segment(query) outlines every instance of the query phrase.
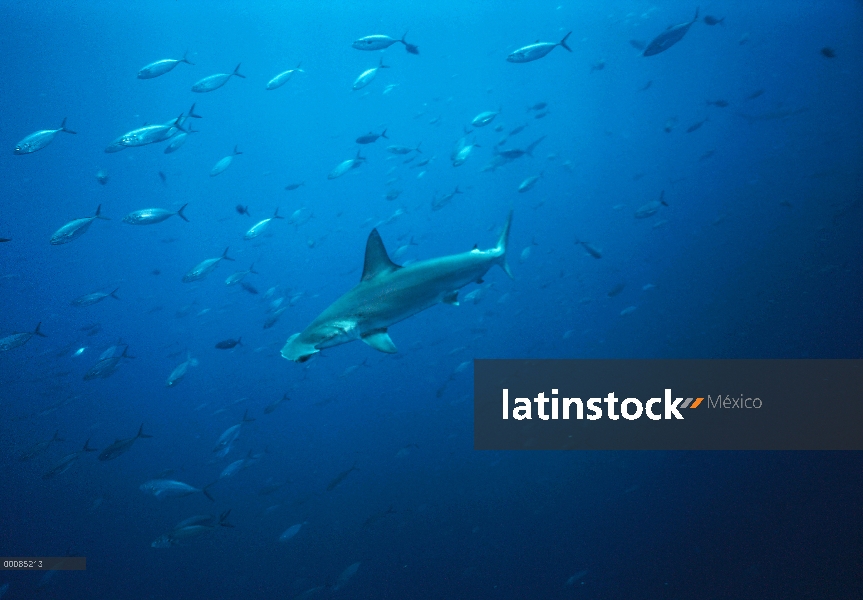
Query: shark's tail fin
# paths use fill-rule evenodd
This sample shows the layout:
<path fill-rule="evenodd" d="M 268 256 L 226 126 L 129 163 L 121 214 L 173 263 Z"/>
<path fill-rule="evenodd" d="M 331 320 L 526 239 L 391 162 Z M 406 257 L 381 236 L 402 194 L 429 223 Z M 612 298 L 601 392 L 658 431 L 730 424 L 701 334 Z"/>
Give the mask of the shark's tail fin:
<path fill-rule="evenodd" d="M 506 261 L 508 240 L 510 232 L 513 211 L 510 210 L 505 223 L 495 250 L 499 252 L 499 264 L 511 279 L 515 279 Z"/>

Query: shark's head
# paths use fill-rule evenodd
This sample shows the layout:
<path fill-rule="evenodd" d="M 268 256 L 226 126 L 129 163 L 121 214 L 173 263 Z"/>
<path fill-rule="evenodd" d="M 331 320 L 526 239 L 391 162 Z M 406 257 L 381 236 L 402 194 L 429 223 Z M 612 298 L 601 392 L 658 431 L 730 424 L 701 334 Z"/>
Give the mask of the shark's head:
<path fill-rule="evenodd" d="M 303 339 L 299 339 L 302 334 L 298 333 L 291 336 L 281 350 L 281 355 L 286 359 L 301 363 L 306 361 L 312 356 L 320 351 L 314 344 L 310 343 Z"/>

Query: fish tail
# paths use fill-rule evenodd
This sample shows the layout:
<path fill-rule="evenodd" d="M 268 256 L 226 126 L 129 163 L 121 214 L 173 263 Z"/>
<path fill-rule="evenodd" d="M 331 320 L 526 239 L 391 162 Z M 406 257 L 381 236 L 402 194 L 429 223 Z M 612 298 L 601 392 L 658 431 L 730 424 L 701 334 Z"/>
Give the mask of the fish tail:
<path fill-rule="evenodd" d="M 183 212 L 184 210 L 188 205 L 188 204 L 189 203 L 185 204 L 177 211 L 177 215 L 181 217 L 184 221 L 189 222 L 189 221 Z"/>
<path fill-rule="evenodd" d="M 227 255 L 229 248 L 230 247 L 226 247 L 221 258 L 225 260 L 232 261 L 232 262 L 235 260 Z"/>
<path fill-rule="evenodd" d="M 422 142 L 420 142 L 415 149 L 416 152 L 421 153 L 423 152 L 421 151 L 420 148 Z"/>
<path fill-rule="evenodd" d="M 187 116 L 191 118 L 203 118 L 199 115 L 194 112 L 196 104 L 194 102 L 190 109 Z"/>
<path fill-rule="evenodd" d="M 119 288 L 115 288 L 109 295 L 113 298 L 119 300 L 120 300 L 119 297 L 116 296 L 116 292 L 120 289 Z"/>
<path fill-rule="evenodd" d="M 670 206 L 665 202 L 664 197 L 664 190 L 662 190 L 659 200 L 660 203 L 664 206 Z"/>
<path fill-rule="evenodd" d="M 383 64 L 383 59 L 381 56 L 379 63 L 379 67 L 377 68 L 391 68 L 388 66 Z"/>
<path fill-rule="evenodd" d="M 65 440 L 59 437 L 59 430 L 56 430 L 54 435 L 52 439 L 52 441 L 63 442 L 65 442 Z"/>
<path fill-rule="evenodd" d="M 210 494 L 208 490 L 211 486 L 215 484 L 216 482 L 214 481 L 206 486 L 201 490 L 202 492 L 210 501 L 215 502 L 215 501 L 214 497 Z"/>
<path fill-rule="evenodd" d="M 239 73 L 239 69 L 241 65 L 242 64 L 238 64 L 234 70 L 232 74 L 241 78 L 246 78 L 245 76 Z"/>
<path fill-rule="evenodd" d="M 64 118 L 61 124 L 60 130 L 67 133 L 71 134 L 75 134 L 78 133 L 67 128 L 66 127 L 67 118 L 64 117 Z"/>
<path fill-rule="evenodd" d="M 233 152 L 234 155 L 238 155 L 242 154 L 242 152 L 238 150 L 238 146 L 235 145 Z"/>
<path fill-rule="evenodd" d="M 284 219 L 284 217 L 283 217 L 278 214 L 279 208 L 277 207 L 274 214 L 272 218 L 275 219 Z"/>
<path fill-rule="evenodd" d="M 387 129 L 385 128 L 381 134 L 381 137 L 388 139 L 389 139 L 387 135 L 386 134 Z"/>
<path fill-rule="evenodd" d="M 251 422 L 256 420 L 253 418 L 249 418 L 248 415 L 248 409 L 244 412 L 243 421 L 244 422 Z"/>
<path fill-rule="evenodd" d="M 128 349 L 128 345 L 127 344 L 124 348 L 123 352 L 121 355 L 122 358 L 135 359 L 136 357 L 127 354 Z"/>
<path fill-rule="evenodd" d="M 40 331 L 41 322 L 39 322 L 36 327 L 33 333 L 35 335 L 37 335 L 41 337 L 48 337 Z"/>
<path fill-rule="evenodd" d="M 700 7 L 697 7 L 696 10 L 695 15 L 692 22 L 694 23 L 695 22 L 698 20 Z"/>
<path fill-rule="evenodd" d="M 572 52 L 571 48 L 566 43 L 569 36 L 571 35 L 572 31 L 570 31 L 570 32 L 566 34 L 562 40 L 559 43 L 563 48 L 570 52 Z"/>
<path fill-rule="evenodd" d="M 498 263 L 511 279 L 515 279 L 506 261 L 507 248 L 510 231 L 513 212 L 514 211 L 510 210 L 502 231 L 497 245 L 494 250 L 499 252 L 499 256 Z"/>
<path fill-rule="evenodd" d="M 139 428 L 139 431 L 135 439 L 140 438 L 151 438 L 154 436 L 148 435 L 143 433 L 143 422 Z"/>
<path fill-rule="evenodd" d="M 83 447 L 82 451 L 87 452 L 95 452 L 99 450 L 89 447 L 89 444 L 90 438 L 88 438 Z"/>
<path fill-rule="evenodd" d="M 184 51 L 184 55 L 181 61 L 194 66 L 194 63 L 190 62 L 187 58 L 188 53 L 188 49 L 185 53 Z"/>
<path fill-rule="evenodd" d="M 94 217 L 99 219 L 106 220 L 110 220 L 110 218 L 102 216 L 101 213 L 101 204 L 97 206 L 97 208 Z"/>

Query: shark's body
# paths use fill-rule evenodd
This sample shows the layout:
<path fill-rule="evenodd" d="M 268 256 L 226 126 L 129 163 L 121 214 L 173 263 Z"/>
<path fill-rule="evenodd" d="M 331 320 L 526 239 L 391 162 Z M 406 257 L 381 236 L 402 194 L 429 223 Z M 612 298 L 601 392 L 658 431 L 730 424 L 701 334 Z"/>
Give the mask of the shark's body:
<path fill-rule="evenodd" d="M 468 252 L 418 262 L 402 267 L 392 262 L 376 229 L 371 232 L 367 242 L 363 275 L 359 284 L 333 303 L 302 332 L 291 336 L 281 351 L 283 358 L 303 363 L 320 350 L 360 339 L 379 351 L 393 353 L 397 351 L 387 332 L 388 327 L 441 302 L 457 305 L 458 290 L 472 282 L 481 283 L 484 275 L 495 264 L 499 265 L 512 277 L 506 262 L 506 252 L 512 214 L 510 212 L 496 247 L 485 251 L 475 248 Z"/>

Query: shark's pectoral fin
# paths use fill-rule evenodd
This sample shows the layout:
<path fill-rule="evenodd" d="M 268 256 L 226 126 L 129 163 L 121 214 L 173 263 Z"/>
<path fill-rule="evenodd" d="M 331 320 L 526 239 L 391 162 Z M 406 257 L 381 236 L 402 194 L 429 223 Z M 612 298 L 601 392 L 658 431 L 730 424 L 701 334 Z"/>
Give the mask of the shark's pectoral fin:
<path fill-rule="evenodd" d="M 397 349 L 388 334 L 386 329 L 378 329 L 367 333 L 361 336 L 361 339 L 371 347 L 379 351 L 386 353 L 397 353 Z"/>
<path fill-rule="evenodd" d="M 450 305 L 457 306 L 459 305 L 458 298 L 458 291 L 454 291 L 448 294 L 443 297 L 442 302 Z"/>

